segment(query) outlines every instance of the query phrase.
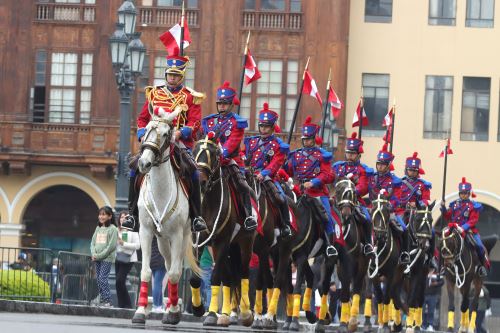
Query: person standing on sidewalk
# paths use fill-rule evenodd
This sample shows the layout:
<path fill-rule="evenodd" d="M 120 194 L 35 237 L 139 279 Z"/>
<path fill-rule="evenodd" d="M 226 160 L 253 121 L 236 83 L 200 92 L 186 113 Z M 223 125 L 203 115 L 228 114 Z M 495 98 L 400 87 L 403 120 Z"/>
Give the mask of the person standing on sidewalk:
<path fill-rule="evenodd" d="M 97 280 L 100 295 L 101 305 L 107 307 L 111 307 L 111 295 L 108 280 L 111 268 L 116 256 L 116 247 L 118 235 L 118 231 L 113 222 L 113 209 L 107 205 L 99 209 L 98 220 L 98 224 L 92 238 L 90 250 L 91 250 L 91 259 L 95 264 Z"/>
<path fill-rule="evenodd" d="M 140 249 L 140 244 L 138 232 L 134 232 L 135 222 L 130 220 L 126 220 L 127 211 L 120 212 L 119 222 L 118 237 L 116 252 L 115 268 L 116 280 L 116 288 L 118 304 L 118 308 L 132 308 L 131 300 L 126 285 L 127 277 L 134 263 L 138 261 L 137 254 L 137 250 Z"/>
<path fill-rule="evenodd" d="M 162 313 L 164 309 L 163 304 L 163 299 L 164 291 L 165 287 L 164 280 L 166 274 L 165 261 L 163 257 L 159 252 L 157 240 L 156 235 L 153 237 L 151 253 L 150 266 L 152 272 L 152 287 L 153 303 L 152 312 L 157 313 Z"/>

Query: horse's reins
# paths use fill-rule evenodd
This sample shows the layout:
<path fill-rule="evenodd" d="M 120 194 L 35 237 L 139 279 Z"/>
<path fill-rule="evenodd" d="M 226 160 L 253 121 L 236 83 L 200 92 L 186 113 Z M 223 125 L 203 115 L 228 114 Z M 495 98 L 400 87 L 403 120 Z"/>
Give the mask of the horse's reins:
<path fill-rule="evenodd" d="M 462 256 L 464 245 L 464 239 L 459 235 L 457 231 L 453 230 L 447 235 L 445 234 L 451 229 L 445 228 L 442 232 L 442 248 L 448 252 L 448 254 L 444 254 L 444 251 L 441 251 L 441 256 L 445 259 L 452 259 L 454 268 L 455 279 L 455 283 L 459 289 L 464 285 L 466 278 L 467 273 L 469 272 L 472 265 L 472 257 L 471 260 L 471 264 L 466 271 L 464 262 L 463 264 Z M 460 249 L 459 251 L 455 256 L 446 244 L 446 240 L 456 237 L 460 238 Z M 463 271 L 463 278 L 459 273 L 459 268 L 456 262 L 458 261 Z"/>
<path fill-rule="evenodd" d="M 154 117 L 150 122 L 151 126 L 146 133 L 140 148 L 142 153 L 145 149 L 150 149 L 153 153 L 155 155 L 155 159 L 152 166 L 157 166 L 169 160 L 170 156 L 170 153 L 164 156 L 165 151 L 172 145 L 170 145 L 172 137 L 172 128 L 170 128 L 167 134 L 167 136 L 162 145 L 157 130 L 159 123 L 164 123 L 168 124 L 167 120 L 162 118 Z M 157 133 L 155 141 L 146 141 L 148 137 L 153 130 Z"/>
<path fill-rule="evenodd" d="M 429 220 L 429 216 L 431 216 L 431 210 L 430 212 L 427 205 L 425 210 L 416 210 L 412 209 L 411 212 L 410 219 L 412 219 L 409 224 L 411 229 L 413 229 L 414 233 L 417 238 L 423 238 L 428 239 L 432 238 L 432 235 L 425 233 L 418 232 L 418 230 L 421 230 L 426 224 L 429 228 L 429 230 L 432 230 L 431 223 Z M 415 264 L 418 260 L 423 252 L 421 248 L 419 247 L 417 252 L 413 259 L 407 267 L 404 272 L 405 274 L 409 273 L 411 269 Z M 412 223 L 418 214 L 425 214 L 420 224 L 417 228 L 413 228 L 413 223 Z M 413 251 L 411 251 L 410 254 L 411 255 Z"/>
<path fill-rule="evenodd" d="M 375 231 L 382 232 L 388 235 L 389 240 L 390 244 L 390 248 L 388 253 L 386 257 L 379 266 L 379 258 L 383 253 L 387 246 L 387 242 L 384 242 L 384 245 L 380 251 L 376 248 L 375 251 L 375 267 L 372 274 L 368 274 L 370 279 L 374 278 L 378 273 L 378 272 L 387 262 L 392 252 L 394 242 L 388 231 L 388 225 L 382 210 L 384 204 L 391 203 L 387 200 L 382 198 L 380 194 L 379 194 L 377 199 L 372 202 L 377 204 L 375 210 L 372 214 L 372 221 L 374 221 L 375 215 L 379 214 L 383 223 L 384 228 L 380 228 L 373 226 Z M 369 261 L 369 268 L 371 265 L 372 258 Z"/>

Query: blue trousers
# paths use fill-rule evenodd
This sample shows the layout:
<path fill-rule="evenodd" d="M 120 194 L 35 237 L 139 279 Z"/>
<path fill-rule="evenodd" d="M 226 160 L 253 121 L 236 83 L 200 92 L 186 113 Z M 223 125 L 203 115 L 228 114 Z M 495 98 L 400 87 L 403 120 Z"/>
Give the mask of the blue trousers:
<path fill-rule="evenodd" d="M 97 282 L 101 299 L 101 303 L 106 303 L 111 302 L 111 295 L 108 280 L 112 264 L 111 262 L 105 261 L 97 261 L 95 262 Z"/>
<path fill-rule="evenodd" d="M 202 270 L 201 275 L 202 280 L 201 287 L 201 295 L 203 300 L 204 308 L 205 306 L 205 311 L 208 311 L 211 299 L 211 278 L 213 269 L 212 265 L 208 267 L 201 267 Z"/>
<path fill-rule="evenodd" d="M 476 246 L 477 250 L 481 257 L 485 256 L 484 255 L 484 246 L 481 239 L 479 234 L 475 233 L 477 234 L 473 234 L 474 239 L 477 245 Z"/>
<path fill-rule="evenodd" d="M 403 220 L 401 216 L 400 215 L 394 214 L 396 220 L 403 230 L 403 232 L 406 232 L 407 228 L 406 225 Z"/>
<path fill-rule="evenodd" d="M 326 225 L 325 228 L 327 235 L 331 235 L 335 232 L 334 227 L 336 223 L 331 213 L 331 208 L 329 200 L 330 199 L 326 196 L 319 197 L 319 198 L 322 204 L 326 211 L 328 217 L 328 221 L 326 221 Z"/>
<path fill-rule="evenodd" d="M 153 279 L 152 290 L 153 300 L 153 304 L 156 308 L 163 305 L 163 280 L 166 274 L 166 270 L 165 267 L 161 267 L 163 268 L 152 270 Z"/>

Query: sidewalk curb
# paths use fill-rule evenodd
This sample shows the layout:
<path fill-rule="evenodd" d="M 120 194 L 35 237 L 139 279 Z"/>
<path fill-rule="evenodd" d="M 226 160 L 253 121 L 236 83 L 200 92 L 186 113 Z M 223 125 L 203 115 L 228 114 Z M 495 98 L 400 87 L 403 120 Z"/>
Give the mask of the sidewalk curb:
<path fill-rule="evenodd" d="M 131 319 L 136 311 L 132 309 L 110 308 L 92 306 L 78 305 L 72 305 L 58 304 L 39 302 L 4 300 L 0 299 L 0 312 L 34 313 L 56 314 L 61 315 L 87 316 L 102 317 L 124 319 Z M 182 313 L 182 321 L 193 322 L 201 322 L 202 318 L 194 317 L 192 314 Z M 146 319 L 158 320 L 162 319 L 163 314 L 157 313 L 149 313 Z"/>

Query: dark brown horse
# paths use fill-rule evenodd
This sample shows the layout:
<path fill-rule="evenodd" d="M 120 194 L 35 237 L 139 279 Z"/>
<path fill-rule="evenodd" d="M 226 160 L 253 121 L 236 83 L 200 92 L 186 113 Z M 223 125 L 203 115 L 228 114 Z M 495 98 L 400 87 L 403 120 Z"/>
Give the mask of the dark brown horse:
<path fill-rule="evenodd" d="M 230 191 L 234 191 L 228 176 L 220 162 L 221 150 L 215 139 L 206 138 L 196 142 L 193 152 L 200 174 L 200 182 L 202 190 L 202 214 L 209 228 L 208 235 L 204 234 L 199 240 L 199 247 L 210 243 L 213 248 L 215 265 L 213 271 L 211 280 L 212 296 L 210 303 L 209 312 L 203 324 L 207 326 L 228 326 L 230 321 L 229 316 L 231 309 L 231 274 L 230 261 L 240 263 L 238 269 L 241 275 L 240 321 L 245 326 L 251 326 L 253 319 L 253 315 L 250 309 L 249 294 L 249 267 L 255 235 L 255 231 L 247 231 L 238 223 L 241 219 L 238 213 L 237 205 Z M 200 279 L 195 276 L 191 280 L 193 307 L 195 315 L 203 315 L 203 306 L 200 295 Z M 223 298 L 222 311 L 221 316 L 217 317 L 219 306 L 218 302 L 221 282 Z"/>
<path fill-rule="evenodd" d="M 364 238 L 361 223 L 370 223 L 363 220 L 360 213 L 356 211 L 358 203 L 354 182 L 347 178 L 342 178 L 336 182 L 334 191 L 335 195 L 334 204 L 339 211 L 342 221 L 342 226 L 345 242 L 345 247 L 339 253 L 338 276 L 342 284 L 342 288 L 340 293 L 341 309 L 339 332 L 356 331 L 358 324 L 358 318 L 361 294 L 368 267 L 368 259 L 363 253 L 362 244 L 367 242 Z M 371 310 L 371 293 L 366 294 L 365 309 L 368 307 L 367 315 Z M 367 316 L 367 320 L 364 325 L 365 330 L 371 329 L 370 316 Z M 352 305 L 349 304 L 352 293 Z"/>
<path fill-rule="evenodd" d="M 475 332 L 475 322 L 477 310 L 479 294 L 481 290 L 483 281 L 477 272 L 477 267 L 480 263 L 475 247 L 472 235 L 466 234 L 464 239 L 456 228 L 449 228 L 447 227 L 442 230 L 440 245 L 441 258 L 444 262 L 448 296 L 448 331 L 453 332 L 454 328 L 454 287 L 458 287 L 462 296 L 461 308 L 461 316 L 459 333 Z M 489 253 L 498 239 L 498 235 L 493 235 L 489 237 L 482 238 L 486 251 Z M 472 283 L 474 286 L 474 296 L 471 304 L 469 304 L 469 294 Z"/>

